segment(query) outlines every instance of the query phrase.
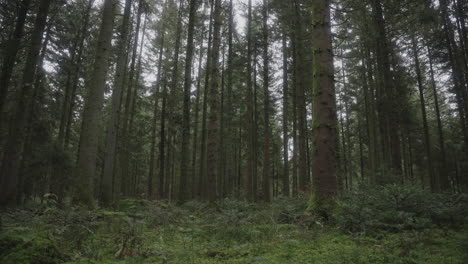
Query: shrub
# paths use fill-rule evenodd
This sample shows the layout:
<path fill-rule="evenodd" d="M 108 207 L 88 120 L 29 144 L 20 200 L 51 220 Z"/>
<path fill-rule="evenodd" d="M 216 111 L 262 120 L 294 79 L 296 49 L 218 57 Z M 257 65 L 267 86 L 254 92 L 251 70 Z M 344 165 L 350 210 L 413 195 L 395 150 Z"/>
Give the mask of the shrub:
<path fill-rule="evenodd" d="M 40 234 L 28 239 L 13 235 L 5 235 L 0 238 L 0 263 L 7 264 L 48 264 L 63 263 L 68 257 L 60 251 L 56 245 L 55 242 L 45 236 L 45 235 Z"/>
<path fill-rule="evenodd" d="M 462 195 L 442 194 L 434 194 L 413 186 L 391 185 L 379 187 L 364 187 L 343 195 L 338 201 L 335 220 L 342 229 L 352 232 L 358 232 L 371 233 L 375 231 L 390 231 L 394 232 L 406 230 L 420 230 L 429 228 L 435 225 L 442 226 L 458 226 L 463 223 L 463 219 L 467 214 L 466 196 Z"/>

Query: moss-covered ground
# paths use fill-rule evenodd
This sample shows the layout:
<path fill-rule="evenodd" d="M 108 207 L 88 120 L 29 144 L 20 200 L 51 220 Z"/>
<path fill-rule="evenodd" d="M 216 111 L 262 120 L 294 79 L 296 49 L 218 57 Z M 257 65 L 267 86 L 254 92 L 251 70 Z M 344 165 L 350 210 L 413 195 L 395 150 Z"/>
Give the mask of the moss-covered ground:
<path fill-rule="evenodd" d="M 105 263 L 257 263 L 315 263 L 319 264 L 358 263 L 404 263 L 439 264 L 444 263 L 463 264 L 468 263 L 468 230 L 462 226 L 456 229 L 435 227 L 418 230 L 404 230 L 397 232 L 350 233 L 333 224 L 323 223 L 304 212 L 306 201 L 285 201 L 272 205 L 259 205 L 227 200 L 218 204 L 208 204 L 192 202 L 182 206 L 177 206 L 161 202 L 129 201 L 122 203 L 119 210 L 113 211 L 98 210 L 88 211 L 75 208 L 59 209 L 52 207 L 37 207 L 7 212 L 2 215 L 3 224 L 0 239 L 0 264 Z"/>

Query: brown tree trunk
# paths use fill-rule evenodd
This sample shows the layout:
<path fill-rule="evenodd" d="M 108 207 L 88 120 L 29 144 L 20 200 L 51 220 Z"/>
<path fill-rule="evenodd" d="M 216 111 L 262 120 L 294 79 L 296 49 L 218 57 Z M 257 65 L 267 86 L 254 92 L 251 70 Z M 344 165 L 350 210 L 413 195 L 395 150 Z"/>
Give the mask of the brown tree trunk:
<path fill-rule="evenodd" d="M 314 2 L 312 11 L 316 18 L 313 26 L 314 30 L 315 48 L 313 52 L 314 69 L 313 98 L 313 146 L 312 159 L 314 195 L 318 204 L 318 210 L 325 210 L 328 208 L 319 208 L 324 205 L 320 203 L 320 199 L 327 199 L 336 195 L 338 190 L 337 185 L 337 152 L 337 122 L 334 84 L 333 75 L 334 77 L 332 46 L 330 18 L 330 10 L 329 1 L 323 0 Z"/>

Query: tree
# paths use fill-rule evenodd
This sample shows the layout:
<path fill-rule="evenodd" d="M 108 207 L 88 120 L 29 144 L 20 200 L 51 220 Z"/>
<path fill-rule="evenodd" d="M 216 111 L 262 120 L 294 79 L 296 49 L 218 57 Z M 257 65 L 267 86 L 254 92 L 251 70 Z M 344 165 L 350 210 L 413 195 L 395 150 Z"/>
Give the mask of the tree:
<path fill-rule="evenodd" d="M 336 107 L 333 74 L 333 55 L 331 35 L 330 14 L 330 9 L 329 2 L 325 0 L 321 0 L 316 2 L 312 5 L 313 23 L 312 25 L 314 34 L 315 43 L 313 53 L 313 67 L 314 71 L 313 94 L 313 137 L 312 142 L 313 146 L 312 159 L 312 169 L 314 192 L 313 196 L 316 208 L 311 209 L 325 210 L 328 208 L 321 208 L 323 200 L 333 198 L 337 193 L 337 140 L 337 124 Z"/>
<path fill-rule="evenodd" d="M 29 117 L 34 83 L 36 74 L 36 70 L 39 60 L 44 30 L 46 26 L 49 9 L 53 1 L 51 0 L 40 0 L 33 31 L 31 37 L 27 56 L 22 78 L 18 100 L 15 107 L 14 113 L 11 120 L 5 148 L 6 150 L 3 156 L 0 179 L 1 186 L 0 203 L 0 207 L 11 206 L 16 203 L 18 178 L 25 140 L 27 123 Z"/>
<path fill-rule="evenodd" d="M 31 0 L 22 0 L 20 4 L 20 9 L 19 9 L 14 32 L 11 38 L 9 39 L 4 51 L 2 67 L 1 66 L 0 85 L 0 129 L 2 129 L 4 105 L 8 92 L 11 76 L 13 72 L 14 66 L 20 46 L 20 42 L 23 36 L 24 31 L 25 23 Z"/>
<path fill-rule="evenodd" d="M 129 26 L 132 0 L 126 0 L 122 24 L 120 30 L 120 36 L 117 51 L 117 59 L 116 72 L 114 82 L 114 86 L 111 105 L 112 109 L 107 128 L 106 147 L 106 153 L 104 165 L 102 185 L 102 193 L 101 198 L 104 206 L 111 206 L 114 201 L 114 192 L 113 188 L 115 179 L 114 174 L 116 154 L 117 138 L 117 134 L 119 126 L 119 121 L 121 109 L 122 94 L 124 82 L 124 76 L 127 69 L 127 56 L 128 56 L 126 48 L 129 34 Z"/>
<path fill-rule="evenodd" d="M 263 0 L 263 45 L 264 43 L 263 52 L 263 74 L 264 96 L 264 135 L 263 158 L 263 197 L 266 202 L 270 202 L 270 181 L 271 173 L 270 169 L 271 165 L 271 138 L 270 115 L 270 108 L 269 75 L 269 71 L 268 38 L 268 5 L 267 0 Z"/>
<path fill-rule="evenodd" d="M 93 205 L 94 181 L 96 174 L 96 162 L 99 134 L 101 126 L 101 120 L 105 86 L 109 64 L 110 50 L 112 46 L 111 42 L 113 30 L 116 2 L 113 0 L 105 0 L 103 6 L 102 17 L 96 51 L 91 78 L 88 86 L 83 113 L 83 120 L 80 138 L 78 157 L 74 176 L 75 180 L 73 184 L 73 202 L 81 204 L 89 207 Z"/>
<path fill-rule="evenodd" d="M 180 180 L 179 201 L 184 202 L 187 198 L 187 194 L 189 190 L 187 184 L 188 180 L 189 154 L 190 119 L 190 93 L 192 81 L 192 66 L 194 50 L 194 37 L 196 13 L 198 5 L 197 0 L 190 0 L 189 9 L 188 35 L 187 38 L 187 47 L 185 65 L 185 67 L 183 109 L 182 142 L 181 149 L 181 171 Z"/>
<path fill-rule="evenodd" d="M 283 62 L 283 118 L 282 122 L 283 130 L 283 187 L 283 195 L 289 196 L 290 192 L 289 187 L 290 187 L 289 174 L 289 145 L 288 126 L 288 122 L 289 122 L 288 118 L 289 110 L 288 112 L 289 100 L 288 95 L 289 91 L 288 76 L 288 64 L 287 41 L 287 37 L 285 31 L 282 36 Z"/>
<path fill-rule="evenodd" d="M 214 0 L 213 27 L 213 44 L 211 54 L 211 76 L 209 100 L 209 104 L 210 108 L 209 115 L 207 151 L 207 189 L 206 200 L 213 201 L 217 199 L 217 181 L 219 170 L 218 166 L 219 150 L 218 146 L 219 136 L 218 129 L 219 131 L 219 98 L 220 76 L 220 61 L 219 63 L 221 40 L 221 28 L 222 24 L 221 15 L 221 0 Z"/>

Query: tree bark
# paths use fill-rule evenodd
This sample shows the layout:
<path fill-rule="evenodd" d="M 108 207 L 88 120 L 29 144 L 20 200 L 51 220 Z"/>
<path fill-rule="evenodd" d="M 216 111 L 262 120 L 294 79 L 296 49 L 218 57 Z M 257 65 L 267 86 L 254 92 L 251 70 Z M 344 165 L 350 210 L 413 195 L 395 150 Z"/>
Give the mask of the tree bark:
<path fill-rule="evenodd" d="M 189 178 L 188 180 L 189 156 L 190 118 L 190 96 L 192 81 L 192 66 L 194 50 L 194 37 L 196 14 L 198 6 L 198 0 L 190 0 L 189 20 L 188 25 L 187 47 L 185 64 L 185 68 L 183 106 L 182 140 L 181 151 L 181 167 L 179 197 L 179 202 L 183 202 L 189 198 L 188 195 L 189 190 L 188 187 Z M 193 178 L 191 176 L 190 182 L 191 184 Z"/>
<path fill-rule="evenodd" d="M 82 204 L 89 207 L 93 206 L 94 180 L 96 173 L 96 163 L 101 119 L 104 96 L 105 85 L 109 63 L 110 52 L 112 45 L 111 43 L 113 30 L 116 0 L 105 0 L 104 5 L 103 12 L 95 58 L 90 82 L 87 91 L 83 113 L 83 120 L 79 146 L 78 159 L 76 164 L 74 188 L 73 195 L 73 202 Z"/>
<path fill-rule="evenodd" d="M 317 201 L 334 197 L 337 193 L 337 155 L 336 151 L 337 147 L 337 125 L 336 106 L 334 84 L 334 77 L 330 16 L 330 5 L 328 0 L 321 0 L 314 3 L 312 12 L 315 16 L 312 26 L 314 31 L 315 48 L 313 51 L 313 67 L 314 71 L 313 94 L 313 138 L 312 143 L 314 147 L 312 153 L 312 159 L 314 195 Z M 317 204 L 319 211 L 327 208 L 319 208 L 324 204 Z"/>
<path fill-rule="evenodd" d="M 210 110 L 209 115 L 209 119 L 207 149 L 207 200 L 212 201 L 217 199 L 217 181 L 219 170 L 218 166 L 219 150 L 218 146 L 219 126 L 219 98 L 220 76 L 220 64 L 219 59 L 220 55 L 221 35 L 221 28 L 222 24 L 221 13 L 221 0 L 214 0 L 214 9 L 213 18 L 214 22 L 213 31 L 213 44 L 211 56 L 212 65 L 211 72 L 211 78 L 209 102 Z"/>
<path fill-rule="evenodd" d="M 288 62 L 287 41 L 287 37 L 285 32 L 283 32 L 282 40 L 283 50 L 283 122 L 282 126 L 283 130 L 283 183 L 282 181 L 283 187 L 282 194 L 287 197 L 290 195 L 289 169 L 289 145 L 288 128 L 289 100 L 289 93 L 288 70 Z"/>
<path fill-rule="evenodd" d="M 112 205 L 114 201 L 114 172 L 116 152 L 117 134 L 119 126 L 119 120 L 121 108 L 122 93 L 124 82 L 124 77 L 126 69 L 127 55 L 127 50 L 126 50 L 129 32 L 129 25 L 132 0 L 126 0 L 125 4 L 123 20 L 120 30 L 120 36 L 117 51 L 117 62 L 114 83 L 114 87 L 111 99 L 111 111 L 107 127 L 107 132 L 105 157 L 103 175 L 101 190 L 101 201 L 104 207 L 108 207 Z"/>
<path fill-rule="evenodd" d="M 263 0 L 263 46 L 263 74 L 264 96 L 264 132 L 263 161 L 263 196 L 265 202 L 270 202 L 271 200 L 270 188 L 271 166 L 271 139 L 270 116 L 270 103 L 269 80 L 269 62 L 268 47 L 269 49 L 268 40 L 269 42 L 268 33 L 268 4 L 267 0 Z"/>

